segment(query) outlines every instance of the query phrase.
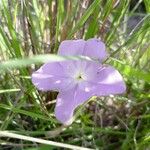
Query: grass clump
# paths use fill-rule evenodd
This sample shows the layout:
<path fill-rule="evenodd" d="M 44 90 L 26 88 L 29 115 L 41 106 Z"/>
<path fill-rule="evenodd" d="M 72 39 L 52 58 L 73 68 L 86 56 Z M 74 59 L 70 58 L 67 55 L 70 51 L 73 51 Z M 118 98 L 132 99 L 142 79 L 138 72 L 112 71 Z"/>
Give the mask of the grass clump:
<path fill-rule="evenodd" d="M 29 1 L 25 0 L 1 0 L 0 5 L 0 91 L 0 149 L 18 149 L 22 150 L 39 149 L 59 149 L 60 143 L 71 149 L 85 147 L 93 149 L 111 150 L 120 149 L 125 150 L 129 149 L 134 150 L 145 150 L 150 148 L 150 101 L 150 14 L 150 7 L 149 0 L 124 0 L 120 1 L 104 0 L 84 0 L 80 1 L 72 0 L 49 0 L 45 1 L 37 0 L 33 0 Z M 77 58 L 61 57 L 56 55 L 60 42 L 66 39 L 88 39 L 94 37 L 100 38 L 105 43 L 110 56 L 105 62 L 116 67 L 124 77 L 127 85 L 127 91 L 125 95 L 94 98 L 83 107 L 79 108 L 80 112 L 75 122 L 70 127 L 61 126 L 54 117 L 54 112 L 55 100 L 57 93 L 51 92 L 40 92 L 32 85 L 30 77 L 33 71 L 37 69 L 41 64 L 47 61 L 61 61 L 67 59 L 84 59 L 82 58 Z M 28 142 L 19 135 L 23 135 L 30 139 Z M 48 140 L 57 142 L 51 144 Z M 41 142 L 43 138 L 48 141 Z M 37 138 L 42 139 L 39 143 Z"/>

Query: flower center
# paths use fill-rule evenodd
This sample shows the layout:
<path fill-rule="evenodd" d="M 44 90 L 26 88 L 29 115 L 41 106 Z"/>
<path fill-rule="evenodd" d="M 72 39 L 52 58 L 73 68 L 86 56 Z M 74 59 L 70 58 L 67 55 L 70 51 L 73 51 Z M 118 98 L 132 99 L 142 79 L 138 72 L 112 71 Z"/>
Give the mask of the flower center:
<path fill-rule="evenodd" d="M 79 77 L 78 75 L 76 79 L 78 80 L 82 80 L 83 79 L 81 75 L 79 75 Z"/>
<path fill-rule="evenodd" d="M 82 72 L 78 72 L 74 77 L 74 79 L 78 82 L 80 82 L 84 80 L 84 74 Z"/>
<path fill-rule="evenodd" d="M 86 77 L 84 73 L 85 72 L 79 71 L 75 73 L 73 78 L 74 78 L 76 82 L 81 82 L 86 80 Z"/>

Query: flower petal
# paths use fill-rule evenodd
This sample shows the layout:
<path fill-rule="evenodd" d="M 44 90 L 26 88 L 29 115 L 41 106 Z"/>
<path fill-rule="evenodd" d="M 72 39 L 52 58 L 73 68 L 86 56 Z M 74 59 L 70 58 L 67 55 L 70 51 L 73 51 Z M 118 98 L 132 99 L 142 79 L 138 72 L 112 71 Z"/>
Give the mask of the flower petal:
<path fill-rule="evenodd" d="M 78 69 L 78 66 L 76 65 L 78 61 L 70 60 L 68 61 L 63 61 L 59 64 L 62 66 L 65 76 L 73 77 L 76 73 Z"/>
<path fill-rule="evenodd" d="M 124 81 L 121 75 L 117 70 L 110 66 L 108 66 L 101 69 L 101 70 L 98 74 L 97 79 L 96 77 L 94 81 L 93 79 L 93 83 L 97 84 L 96 89 L 95 87 L 94 93 L 98 96 L 106 96 L 112 94 L 120 94 L 125 92 L 126 88 Z"/>
<path fill-rule="evenodd" d="M 42 66 L 41 67 L 41 68 L 32 74 L 32 81 L 35 86 L 40 90 L 45 91 L 52 90 L 56 90 L 61 91 L 69 89 L 71 85 L 72 81 L 72 79 L 68 77 L 65 76 L 62 66 L 57 62 L 49 62 L 51 63 L 47 63 Z"/>
<path fill-rule="evenodd" d="M 97 72 L 102 68 L 102 64 L 98 63 L 94 61 L 82 61 L 79 67 L 81 66 L 82 67 L 81 71 L 82 69 L 84 73 L 84 79 L 87 81 L 94 80 L 97 76 Z"/>
<path fill-rule="evenodd" d="M 74 55 L 72 56 L 78 55 L 82 55 L 84 49 L 85 41 L 81 39 L 77 40 L 66 40 L 62 42 L 61 43 L 58 50 L 58 54 L 61 55 Z"/>
<path fill-rule="evenodd" d="M 107 54 L 105 50 L 105 44 L 101 41 L 99 39 L 93 38 L 91 39 L 90 39 L 86 41 L 82 39 L 76 40 L 66 40 L 61 43 L 58 50 L 58 54 L 61 55 L 73 55 L 73 56 L 77 55 L 81 55 L 90 57 L 98 59 L 102 62 L 105 58 L 106 60 Z"/>
<path fill-rule="evenodd" d="M 101 62 L 106 59 L 107 55 L 106 51 L 105 50 L 105 44 L 101 41 L 99 39 L 93 38 L 88 40 L 87 40 L 85 45 L 83 55 L 90 57 L 99 59 Z"/>
<path fill-rule="evenodd" d="M 76 108 L 87 100 L 91 97 L 91 93 L 89 92 L 85 92 L 81 90 L 80 90 L 77 86 L 72 89 L 65 92 L 61 93 L 58 94 L 57 101 L 55 109 L 55 115 L 58 120 L 62 123 L 66 125 L 68 125 L 72 123 L 73 119 L 73 115 L 75 108 Z"/>
<path fill-rule="evenodd" d="M 79 60 L 77 61 L 71 60 L 68 62 L 69 61 L 64 61 L 60 63 L 63 68 L 64 72 L 65 75 L 68 76 L 72 77 L 73 79 L 76 75 L 77 74 L 82 74 L 84 79 L 84 80 L 88 80 L 90 79 L 92 80 L 95 76 L 96 74 L 97 76 L 97 71 L 101 68 L 102 64 L 100 64 L 94 61 L 89 61 Z"/>

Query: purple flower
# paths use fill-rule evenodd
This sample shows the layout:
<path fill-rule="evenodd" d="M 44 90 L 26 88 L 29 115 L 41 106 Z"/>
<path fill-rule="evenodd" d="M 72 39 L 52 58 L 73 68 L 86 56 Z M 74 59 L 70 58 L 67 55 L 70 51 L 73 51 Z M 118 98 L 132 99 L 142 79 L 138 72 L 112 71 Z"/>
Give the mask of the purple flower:
<path fill-rule="evenodd" d="M 89 61 L 83 60 L 77 61 L 71 60 L 60 62 L 52 62 L 44 64 L 41 68 L 32 74 L 32 81 L 35 86 L 40 90 L 45 91 L 54 90 L 59 91 L 56 104 L 55 111 L 55 115 L 58 120 L 62 123 L 67 125 L 72 123 L 73 114 L 75 109 L 86 101 L 93 96 L 107 96 L 111 94 L 119 94 L 125 92 L 126 88 L 125 84 L 122 77 L 118 71 L 111 66 L 105 65 L 101 63 L 107 56 L 105 49 L 105 44 L 97 39 L 90 39 L 86 41 L 82 40 L 69 40 L 63 41 L 60 45 L 58 52 L 59 55 L 82 55 L 90 57 L 99 59 L 100 63 L 93 61 Z"/>

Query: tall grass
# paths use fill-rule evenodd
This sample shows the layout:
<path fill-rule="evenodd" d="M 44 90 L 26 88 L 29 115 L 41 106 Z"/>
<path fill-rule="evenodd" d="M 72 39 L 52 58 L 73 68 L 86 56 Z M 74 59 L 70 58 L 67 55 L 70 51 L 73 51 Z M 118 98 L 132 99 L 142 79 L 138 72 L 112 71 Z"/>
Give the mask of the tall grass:
<path fill-rule="evenodd" d="M 9 134 L 5 137 L 0 137 L 0 149 L 23 149 L 27 150 L 34 149 L 58 149 L 59 143 L 65 144 L 69 144 L 68 148 L 74 148 L 73 145 L 95 149 L 121 149 L 144 150 L 150 148 L 150 101 L 150 15 L 150 4 L 149 0 L 140 0 L 136 1 L 124 0 L 78 0 L 44 0 L 1 0 L 0 3 L 0 92 L 0 132 L 7 130 L 10 135 L 14 135 L 11 132 L 15 133 L 14 140 Z M 105 42 L 109 56 L 105 63 L 112 65 L 119 70 L 124 77 L 127 85 L 127 90 L 126 94 L 117 96 L 93 98 L 89 103 L 82 106 L 78 109 L 80 112 L 76 120 L 71 126 L 67 127 L 61 126 L 54 117 L 54 112 L 55 100 L 57 93 L 51 92 L 40 92 L 32 85 L 30 77 L 33 71 L 37 69 L 40 65 L 46 61 L 61 61 L 65 59 L 85 59 L 83 58 L 64 58 L 56 55 L 60 42 L 66 39 L 80 39 L 78 38 L 88 39 L 96 36 Z M 37 138 L 41 138 L 49 140 L 56 141 L 55 147 L 40 144 L 36 144 L 36 139 L 32 140 L 31 136 Z M 30 138 L 32 142 L 28 142 L 21 138 L 20 134 Z"/>

